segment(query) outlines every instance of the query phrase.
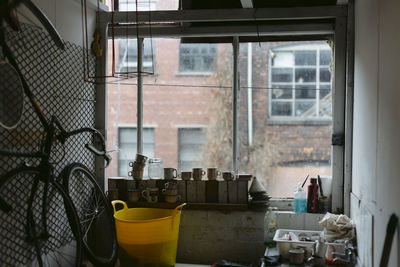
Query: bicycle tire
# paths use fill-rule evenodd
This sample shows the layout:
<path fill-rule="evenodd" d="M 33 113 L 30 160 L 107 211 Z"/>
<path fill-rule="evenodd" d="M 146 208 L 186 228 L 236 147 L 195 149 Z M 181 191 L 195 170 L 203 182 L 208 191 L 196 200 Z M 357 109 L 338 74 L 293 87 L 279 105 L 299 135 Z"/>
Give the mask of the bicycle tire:
<path fill-rule="evenodd" d="M 43 231 L 44 227 L 42 214 L 44 187 L 44 181 L 36 180 L 37 186 L 32 204 L 32 211 L 35 224 L 33 230 L 38 233 L 42 233 L 41 238 L 34 241 L 28 239 L 28 231 L 32 231 L 27 222 L 27 216 L 28 200 L 31 194 L 32 187 L 40 172 L 36 167 L 23 167 L 11 171 L 5 174 L 0 177 L 0 195 L 6 203 L 11 209 L 7 212 L 0 210 L 0 247 L 2 247 L 0 254 L 0 261 L 2 266 L 80 266 L 82 258 L 82 246 L 80 226 L 77 219 L 77 215 L 72 202 L 60 184 L 53 182 L 48 183 L 47 200 L 45 210 L 45 217 L 47 225 L 47 231 Z M 37 251 L 41 251 L 39 257 Z"/>
<path fill-rule="evenodd" d="M 79 163 L 72 163 L 63 170 L 63 184 L 65 189 L 75 206 L 81 224 L 83 243 L 83 247 L 89 260 L 96 266 L 114 266 L 118 256 L 118 248 L 113 211 L 111 204 L 96 181 L 94 176 L 90 170 L 85 166 Z"/>

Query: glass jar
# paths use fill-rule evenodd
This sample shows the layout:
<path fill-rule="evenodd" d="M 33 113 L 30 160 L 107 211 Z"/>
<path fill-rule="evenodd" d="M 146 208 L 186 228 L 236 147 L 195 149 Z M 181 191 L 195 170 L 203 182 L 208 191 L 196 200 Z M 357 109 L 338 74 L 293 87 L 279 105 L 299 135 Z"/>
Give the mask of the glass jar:
<path fill-rule="evenodd" d="M 150 160 L 149 158 L 148 171 L 148 175 L 150 179 L 162 179 L 163 175 L 163 162 L 161 158 L 151 158 Z"/>

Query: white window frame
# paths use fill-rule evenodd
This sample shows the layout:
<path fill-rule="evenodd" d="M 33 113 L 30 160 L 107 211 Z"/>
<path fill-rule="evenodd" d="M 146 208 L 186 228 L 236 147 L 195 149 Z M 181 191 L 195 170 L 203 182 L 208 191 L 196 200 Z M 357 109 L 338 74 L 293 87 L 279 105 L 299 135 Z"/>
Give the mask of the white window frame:
<path fill-rule="evenodd" d="M 236 161 L 238 156 L 237 143 L 237 118 L 237 92 L 238 88 L 237 61 L 239 36 L 251 38 L 256 41 L 261 39 L 275 41 L 293 40 L 294 36 L 300 40 L 320 40 L 328 37 L 334 39 L 334 57 L 335 67 L 333 85 L 334 90 L 332 95 L 333 111 L 332 132 L 335 140 L 341 140 L 332 146 L 333 177 L 332 186 L 332 212 L 349 212 L 351 185 L 351 158 L 352 134 L 353 86 L 346 83 L 346 79 L 352 80 L 352 71 L 345 68 L 349 66 L 354 66 L 352 59 L 354 42 L 353 34 L 353 23 L 348 17 L 352 18 L 351 7 L 348 11 L 347 5 L 336 5 L 332 6 L 313 6 L 309 7 L 238 9 L 233 13 L 231 9 L 203 10 L 153 11 L 151 17 L 153 23 L 172 23 L 168 27 L 152 28 L 152 37 L 233 37 L 234 50 L 233 112 L 234 116 L 233 120 L 234 124 L 233 135 L 234 139 L 233 160 Z M 97 78 L 95 126 L 105 134 L 106 124 L 106 103 L 107 85 L 103 78 Z M 123 23 L 127 15 L 125 12 L 99 12 L 98 32 L 108 38 L 102 38 L 102 49 L 107 52 L 109 26 L 110 22 Z M 190 27 L 186 23 L 195 22 L 217 22 L 224 23 L 224 21 L 247 21 L 253 23 L 234 27 L 218 26 Z M 96 176 L 103 184 L 105 178 L 104 161 L 96 158 Z M 102 77 L 106 76 L 107 57 L 100 57 L 96 75 Z M 149 12 L 130 12 L 129 16 L 133 23 L 137 15 L 140 21 L 147 21 Z M 254 23 L 260 20 L 269 21 L 281 20 L 282 24 L 260 24 L 255 27 Z M 116 29 L 114 33 L 117 38 L 126 34 L 125 29 Z M 138 74 L 138 96 L 143 93 L 139 90 L 142 85 L 142 77 Z M 128 29 L 129 36 L 136 36 L 135 26 Z M 150 30 L 140 31 L 144 38 L 150 35 Z M 142 111 L 139 111 L 138 117 L 142 117 Z M 139 96 L 138 103 L 143 99 Z M 346 43 L 348 37 L 351 43 Z M 327 22 L 320 22 L 325 18 Z M 299 20 L 305 22 L 299 24 Z"/>
<path fill-rule="evenodd" d="M 289 121 L 293 122 L 297 121 L 299 122 L 310 121 L 317 122 L 319 121 L 324 124 L 329 123 L 333 117 L 320 116 L 319 111 L 321 99 L 319 90 L 321 85 L 331 85 L 331 95 L 332 93 L 332 81 L 333 73 L 331 76 L 331 82 L 320 82 L 320 68 L 330 68 L 330 65 L 320 65 L 320 51 L 330 51 L 327 49 L 321 47 L 323 46 L 311 43 L 309 44 L 292 44 L 280 46 L 270 49 L 268 56 L 268 62 L 269 66 L 268 73 L 268 88 L 273 88 L 275 84 L 282 85 L 288 85 L 288 87 L 292 88 L 292 99 L 272 99 L 273 90 L 269 90 L 268 101 L 268 121 L 271 122 L 284 123 Z M 316 116 L 301 117 L 295 115 L 296 109 L 296 88 L 295 73 L 296 70 L 302 68 L 316 68 L 316 81 L 311 83 L 306 83 L 303 85 L 314 84 L 317 88 L 315 98 L 308 100 L 314 102 L 316 105 Z M 316 51 L 316 65 L 304 66 L 296 66 L 296 65 L 284 67 L 272 67 L 272 58 L 271 54 L 274 52 L 285 52 L 285 51 L 293 53 L 297 51 Z M 292 68 L 292 82 L 272 82 L 272 68 Z M 291 102 L 291 115 L 286 116 L 272 115 L 272 106 L 273 102 Z"/>

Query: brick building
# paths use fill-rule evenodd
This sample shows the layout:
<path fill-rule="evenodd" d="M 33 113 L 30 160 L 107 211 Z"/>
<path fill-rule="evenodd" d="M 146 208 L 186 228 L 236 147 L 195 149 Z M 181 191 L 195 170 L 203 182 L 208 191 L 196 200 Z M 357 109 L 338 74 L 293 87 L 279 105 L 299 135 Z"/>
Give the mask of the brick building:
<path fill-rule="evenodd" d="M 241 43 L 239 60 L 240 78 L 239 124 L 240 148 L 240 172 L 249 172 L 261 178 L 272 196 L 291 196 L 295 185 L 307 175 L 331 176 L 331 80 L 330 69 L 331 53 L 329 45 L 324 41 L 317 42 L 252 43 L 250 49 L 248 43 Z M 146 71 L 154 71 L 154 75 L 144 77 L 143 115 L 144 153 L 149 156 L 162 158 L 164 167 L 175 167 L 181 170 L 190 169 L 194 167 L 216 167 L 229 170 L 231 160 L 231 94 L 232 74 L 231 70 L 232 48 L 231 43 L 207 44 L 191 44 L 181 43 L 179 39 L 165 39 L 153 38 L 151 44 L 150 39 L 145 39 L 144 66 Z M 129 170 L 128 162 L 133 160 L 136 152 L 136 78 L 112 83 L 108 85 L 108 148 L 119 150 L 118 155 L 114 154 L 114 161 L 107 171 L 107 176 L 126 176 Z M 135 70 L 136 64 L 136 40 L 117 40 L 115 43 L 116 69 L 120 71 Z M 251 110 L 247 103 L 251 96 Z M 252 123 L 249 134 L 249 123 Z"/>

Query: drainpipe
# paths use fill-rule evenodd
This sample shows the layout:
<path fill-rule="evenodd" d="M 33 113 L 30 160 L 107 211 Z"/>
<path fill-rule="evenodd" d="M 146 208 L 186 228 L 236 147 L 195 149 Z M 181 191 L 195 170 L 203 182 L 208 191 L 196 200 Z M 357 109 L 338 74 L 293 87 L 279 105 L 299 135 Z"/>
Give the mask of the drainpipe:
<path fill-rule="evenodd" d="M 252 53 L 252 43 L 248 43 L 248 48 L 247 73 L 247 77 L 248 97 L 248 142 L 249 146 L 253 145 L 253 122 L 252 97 Z"/>
<path fill-rule="evenodd" d="M 137 50 L 138 54 L 137 63 L 137 114 L 137 153 L 139 154 L 143 154 L 143 137 L 142 139 L 143 131 L 143 79 L 142 75 L 143 63 L 143 38 L 137 38 Z"/>
<path fill-rule="evenodd" d="M 238 95 L 239 87 L 239 74 L 238 67 L 239 45 L 239 39 L 236 35 L 233 39 L 233 73 L 232 90 L 232 94 L 233 102 L 232 100 L 233 116 L 233 134 L 232 138 L 233 154 L 233 171 L 238 174 L 239 165 L 239 161 L 238 130 L 238 103 L 239 93 Z"/>

